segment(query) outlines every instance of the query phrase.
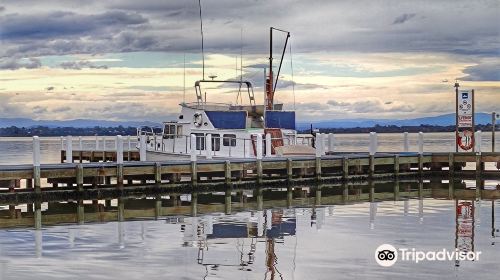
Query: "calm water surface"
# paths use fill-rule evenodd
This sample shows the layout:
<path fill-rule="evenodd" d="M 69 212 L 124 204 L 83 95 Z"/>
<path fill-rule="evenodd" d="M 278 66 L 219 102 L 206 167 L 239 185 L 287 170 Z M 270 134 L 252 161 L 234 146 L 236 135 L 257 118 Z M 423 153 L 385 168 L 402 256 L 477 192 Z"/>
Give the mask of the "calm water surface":
<path fill-rule="evenodd" d="M 500 186 L 488 182 L 480 200 L 476 198 L 475 186 L 464 183 L 456 184 L 455 189 L 447 188 L 448 184 L 438 182 L 433 184 L 403 183 L 397 188 L 391 183 L 360 187 L 336 187 L 281 189 L 264 190 L 261 194 L 254 190 L 235 191 L 231 194 L 218 193 L 169 195 L 153 198 L 132 198 L 107 201 L 54 202 L 41 204 L 43 229 L 38 231 L 33 228 L 33 205 L 5 205 L 0 212 L 0 279 L 267 279 L 497 279 L 500 272 L 500 232 L 500 203 L 495 199 L 500 198 Z M 446 250 L 482 251 L 479 261 L 424 261 L 420 263 L 400 262 L 389 268 L 379 266 L 374 259 L 374 250 L 383 243 L 420 250 Z M 458 212 L 459 205 L 470 205 L 470 212 Z"/>
<path fill-rule="evenodd" d="M 27 164 L 32 163 L 32 139 L 28 137 L 10 138 L 4 137 L 0 137 L 0 164 Z M 368 152 L 369 140 L 369 134 L 335 134 L 335 150 L 339 152 Z M 451 152 L 454 148 L 454 133 L 424 133 L 424 152 Z M 45 137 L 41 139 L 41 163 L 56 163 L 60 162 L 60 157 L 61 141 L 59 137 Z M 378 152 L 394 152 L 403 151 L 403 133 L 382 133 L 378 135 Z M 491 132 L 483 132 L 482 141 L 482 151 L 491 151 Z M 409 133 L 410 145 L 410 151 L 418 152 L 418 148 L 417 144 L 418 134 L 414 133 Z M 83 137 L 83 149 L 95 149 L 95 137 Z M 106 148 L 110 150 L 114 149 L 114 137 L 106 137 Z M 497 150 L 500 150 L 500 132 L 496 132 L 496 144 Z M 73 137 L 73 149 L 79 149 L 79 142 L 77 137 Z M 131 148 L 135 147 L 136 141 L 135 137 L 131 137 Z M 124 149 L 128 150 L 128 143 L 126 137 L 124 140 Z M 100 147 L 102 147 L 102 138 L 99 137 Z"/>

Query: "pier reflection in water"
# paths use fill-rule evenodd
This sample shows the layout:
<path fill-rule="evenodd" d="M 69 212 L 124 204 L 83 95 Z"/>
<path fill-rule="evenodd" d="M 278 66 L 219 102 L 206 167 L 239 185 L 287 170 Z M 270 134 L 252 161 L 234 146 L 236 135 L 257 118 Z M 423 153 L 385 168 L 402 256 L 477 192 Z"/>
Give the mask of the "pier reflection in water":
<path fill-rule="evenodd" d="M 477 182 L 482 186 L 476 189 L 476 181 L 436 182 L 421 182 L 373 183 L 362 186 L 316 186 L 267 189 L 234 189 L 230 191 L 209 193 L 165 193 L 150 197 L 125 197 L 96 200 L 65 202 L 36 202 L 28 204 L 0 206 L 0 279 L 72 278 L 77 279 L 330 279 L 386 279 L 389 274 L 394 278 L 419 279 L 425 277 L 449 279 L 464 278 L 495 279 L 499 272 L 498 261 L 500 254 L 496 241 L 499 237 L 500 222 L 494 220 L 500 216 L 500 188 L 497 182 Z M 390 268 L 384 268 L 377 265 L 374 259 L 374 249 L 384 243 L 420 250 L 441 250 L 482 251 L 481 259 L 475 262 L 465 261 L 424 262 L 420 263 L 401 262 Z"/>

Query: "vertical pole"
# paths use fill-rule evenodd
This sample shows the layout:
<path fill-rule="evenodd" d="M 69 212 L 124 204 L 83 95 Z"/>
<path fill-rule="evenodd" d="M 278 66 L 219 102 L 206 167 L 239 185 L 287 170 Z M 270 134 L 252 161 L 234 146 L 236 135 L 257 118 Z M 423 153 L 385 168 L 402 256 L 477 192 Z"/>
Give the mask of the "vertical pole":
<path fill-rule="evenodd" d="M 409 152 L 409 137 L 408 132 L 404 132 L 404 152 Z"/>
<path fill-rule="evenodd" d="M 121 135 L 117 135 L 115 140 L 116 148 L 116 153 L 117 173 L 117 183 L 118 187 L 122 187 L 123 185 L 124 178 L 123 173 L 123 161 L 124 163 L 123 156 L 123 138 Z"/>
<path fill-rule="evenodd" d="M 262 151 L 263 142 L 262 144 L 263 138 L 261 133 L 257 134 L 257 137 L 256 150 L 257 148 L 256 155 L 257 181 L 259 184 L 262 183 L 263 172 L 262 167 L 262 157 L 263 149 Z"/>
<path fill-rule="evenodd" d="M 481 154 L 482 137 L 482 133 L 481 130 L 477 130 L 479 131 L 475 132 L 475 152 Z"/>
<path fill-rule="evenodd" d="M 198 180 L 197 171 L 197 167 L 196 142 L 196 135 L 192 134 L 191 135 L 191 140 L 190 138 L 191 146 L 190 154 L 191 164 L 191 181 L 192 185 L 197 185 L 197 178 Z"/>
<path fill-rule="evenodd" d="M 419 154 L 423 154 L 424 148 L 424 134 L 423 132 L 419 132 L 418 137 L 418 145 L 419 149 L 418 152 Z"/>
<path fill-rule="evenodd" d="M 369 140 L 370 138 L 369 153 L 371 155 L 375 155 L 377 151 L 377 133 L 375 132 L 370 132 L 370 135 Z"/>
<path fill-rule="evenodd" d="M 208 159 L 212 159 L 212 134 L 208 133 L 207 133 L 205 138 L 206 140 L 206 158 Z"/>
<path fill-rule="evenodd" d="M 146 136 L 144 135 L 140 135 L 140 147 L 139 145 L 140 151 L 140 161 L 146 161 Z"/>
<path fill-rule="evenodd" d="M 33 139 L 33 177 L 34 181 L 35 193 L 40 193 L 41 191 L 40 169 L 40 141 L 38 136 L 34 136 Z"/>
<path fill-rule="evenodd" d="M 317 181 L 321 180 L 321 157 L 323 153 L 322 146 L 323 148 L 322 139 L 322 135 L 321 133 L 317 133 L 316 136 L 316 140 L 315 159 L 315 165 L 316 169 L 315 171 L 316 175 L 316 179 Z"/>
<path fill-rule="evenodd" d="M 328 151 L 332 153 L 333 151 L 334 153 L 334 146 L 335 142 L 334 144 L 335 138 L 334 140 L 334 135 L 333 133 L 329 133 L 328 136 Z"/>
<path fill-rule="evenodd" d="M 117 146 L 116 153 L 116 163 L 119 164 L 123 164 L 123 138 L 121 135 L 117 135 L 115 140 L 116 148 Z"/>
<path fill-rule="evenodd" d="M 72 143 L 72 136 L 67 136 L 66 139 L 66 163 L 72 163 L 73 161 Z"/>
<path fill-rule="evenodd" d="M 82 151 L 83 149 L 83 145 L 82 136 L 79 136 L 79 150 Z"/>
<path fill-rule="evenodd" d="M 155 165 L 155 183 L 157 184 L 161 184 L 162 180 L 162 167 L 160 162 L 156 162 Z"/>
<path fill-rule="evenodd" d="M 455 115 L 456 117 L 455 134 L 455 152 L 458 152 L 458 105 L 458 97 L 459 85 L 458 81 L 456 81 L 454 87 L 455 87 L 455 91 L 456 111 Z"/>
<path fill-rule="evenodd" d="M 491 137 L 492 141 L 492 152 L 495 152 L 495 138 L 496 122 L 496 116 L 497 116 L 495 112 L 493 112 L 492 115 L 492 139 Z"/>
<path fill-rule="evenodd" d="M 97 133 L 95 136 L 95 150 L 96 152 L 99 148 L 99 141 Z"/>
<path fill-rule="evenodd" d="M 267 133 L 266 135 L 265 133 L 265 155 L 266 157 L 270 157 L 272 154 L 272 139 L 271 134 Z"/>
<path fill-rule="evenodd" d="M 344 180 L 347 180 L 349 175 L 349 158 L 347 157 L 343 157 L 342 162 L 342 176 Z"/>
<path fill-rule="evenodd" d="M 83 171 L 83 165 L 80 163 L 79 163 L 76 168 L 76 177 L 77 187 L 78 191 L 82 191 L 83 189 L 84 178 Z"/>
<path fill-rule="evenodd" d="M 105 162 L 106 162 L 106 139 L 104 135 L 102 138 L 103 145 L 102 148 L 102 161 Z"/>
<path fill-rule="evenodd" d="M 287 166 L 286 164 L 287 170 L 287 180 L 289 184 L 292 181 L 293 177 L 293 165 L 292 165 L 293 163 L 291 158 L 287 158 Z"/>
<path fill-rule="evenodd" d="M 375 155 L 377 151 L 377 133 L 375 132 L 370 132 L 370 136 L 369 155 L 369 176 L 372 178 L 375 172 L 375 165 L 374 161 Z"/>
<path fill-rule="evenodd" d="M 64 138 L 65 137 L 61 136 L 60 137 L 61 151 L 64 150 Z"/>
<path fill-rule="evenodd" d="M 231 184 L 231 165 L 229 160 L 226 160 L 225 163 L 224 167 L 225 171 L 225 184 L 228 186 L 232 185 Z"/>
<path fill-rule="evenodd" d="M 395 155 L 394 160 L 394 172 L 396 177 L 399 176 L 400 165 L 399 162 L 400 162 L 399 159 L 399 155 Z"/>

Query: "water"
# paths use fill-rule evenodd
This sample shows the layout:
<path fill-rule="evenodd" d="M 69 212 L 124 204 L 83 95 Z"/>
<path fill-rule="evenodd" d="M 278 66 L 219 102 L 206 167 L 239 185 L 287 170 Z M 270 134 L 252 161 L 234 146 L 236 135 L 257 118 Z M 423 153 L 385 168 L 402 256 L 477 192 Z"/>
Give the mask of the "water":
<path fill-rule="evenodd" d="M 391 183 L 354 187 L 324 186 L 320 189 L 306 187 L 287 192 L 287 188 L 263 190 L 261 197 L 256 190 L 238 190 L 232 193 L 230 204 L 225 202 L 228 196 L 222 193 L 164 195 L 160 198 L 133 198 L 105 201 L 61 202 L 41 203 L 43 230 L 33 230 L 34 214 L 30 205 L 4 206 L 0 212 L 0 279 L 259 279 L 297 279 L 436 279 L 498 279 L 500 252 L 497 242 L 500 237 L 500 202 L 500 187 L 489 182 L 482 194 L 484 200 L 474 199 L 476 191 L 473 185 L 458 183 L 450 190 L 447 183 L 434 182 L 433 184 L 403 183 L 397 188 Z M 418 263 L 398 261 L 393 267 L 380 267 L 374 259 L 375 248 L 384 243 L 425 251 L 446 249 L 452 251 L 457 247 L 481 252 L 479 261 L 462 261 L 457 264 L 453 261 L 425 261 Z M 474 211 L 468 216 L 457 215 L 456 205 L 470 203 Z M 84 208 L 84 214 L 78 215 L 78 205 Z"/>
<path fill-rule="evenodd" d="M 32 163 L 32 139 L 28 137 L 13 137 L 15 138 L 0 137 L 0 164 L 28 164 Z M 335 151 L 342 152 L 367 152 L 369 144 L 369 134 L 335 134 Z M 454 133 L 424 133 L 424 152 L 447 152 L 454 151 Z M 43 137 L 41 140 L 41 163 L 60 163 L 60 157 L 61 141 L 59 137 Z M 378 152 L 394 152 L 403 151 L 403 133 L 380 133 L 378 136 Z M 491 132 L 483 132 L 482 139 L 482 151 L 491 151 Z M 95 149 L 95 136 L 82 137 L 83 149 Z M 410 145 L 410 151 L 418 152 L 417 140 L 418 133 L 409 133 Z M 109 150 L 115 150 L 114 137 L 106 137 L 106 148 Z M 497 150 L 500 150 L 500 132 L 496 132 L 496 144 Z M 79 142 L 77 137 L 73 137 L 73 149 L 79 149 Z M 134 148 L 136 144 L 136 137 L 131 136 L 131 147 Z M 127 137 L 124 140 L 125 151 L 128 149 Z M 102 150 L 102 138 L 99 136 L 100 146 Z"/>

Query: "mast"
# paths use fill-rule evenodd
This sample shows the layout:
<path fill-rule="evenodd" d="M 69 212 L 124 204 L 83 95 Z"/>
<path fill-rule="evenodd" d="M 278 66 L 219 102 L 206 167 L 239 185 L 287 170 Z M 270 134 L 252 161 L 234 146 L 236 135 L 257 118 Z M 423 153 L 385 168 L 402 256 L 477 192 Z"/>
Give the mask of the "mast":
<path fill-rule="evenodd" d="M 270 27 L 270 47 L 269 66 L 269 70 L 268 77 L 266 80 L 266 98 L 267 96 L 266 109 L 269 110 L 274 110 L 274 95 L 278 80 L 286 48 L 290 36 L 290 32 L 281 29 Z M 280 62 L 277 75 L 276 77 L 276 81 L 274 81 L 272 63 L 273 65 L 273 57 L 272 46 L 273 48 L 272 38 L 273 30 L 279 31 L 287 34 L 286 40 L 284 45 Z"/>
<path fill-rule="evenodd" d="M 202 71 L 203 75 L 202 80 L 205 80 L 205 68 L 204 49 L 203 26 L 202 17 L 202 13 L 201 0 L 199 0 L 199 8 L 200 22 L 201 38 L 201 42 L 202 60 Z"/>

